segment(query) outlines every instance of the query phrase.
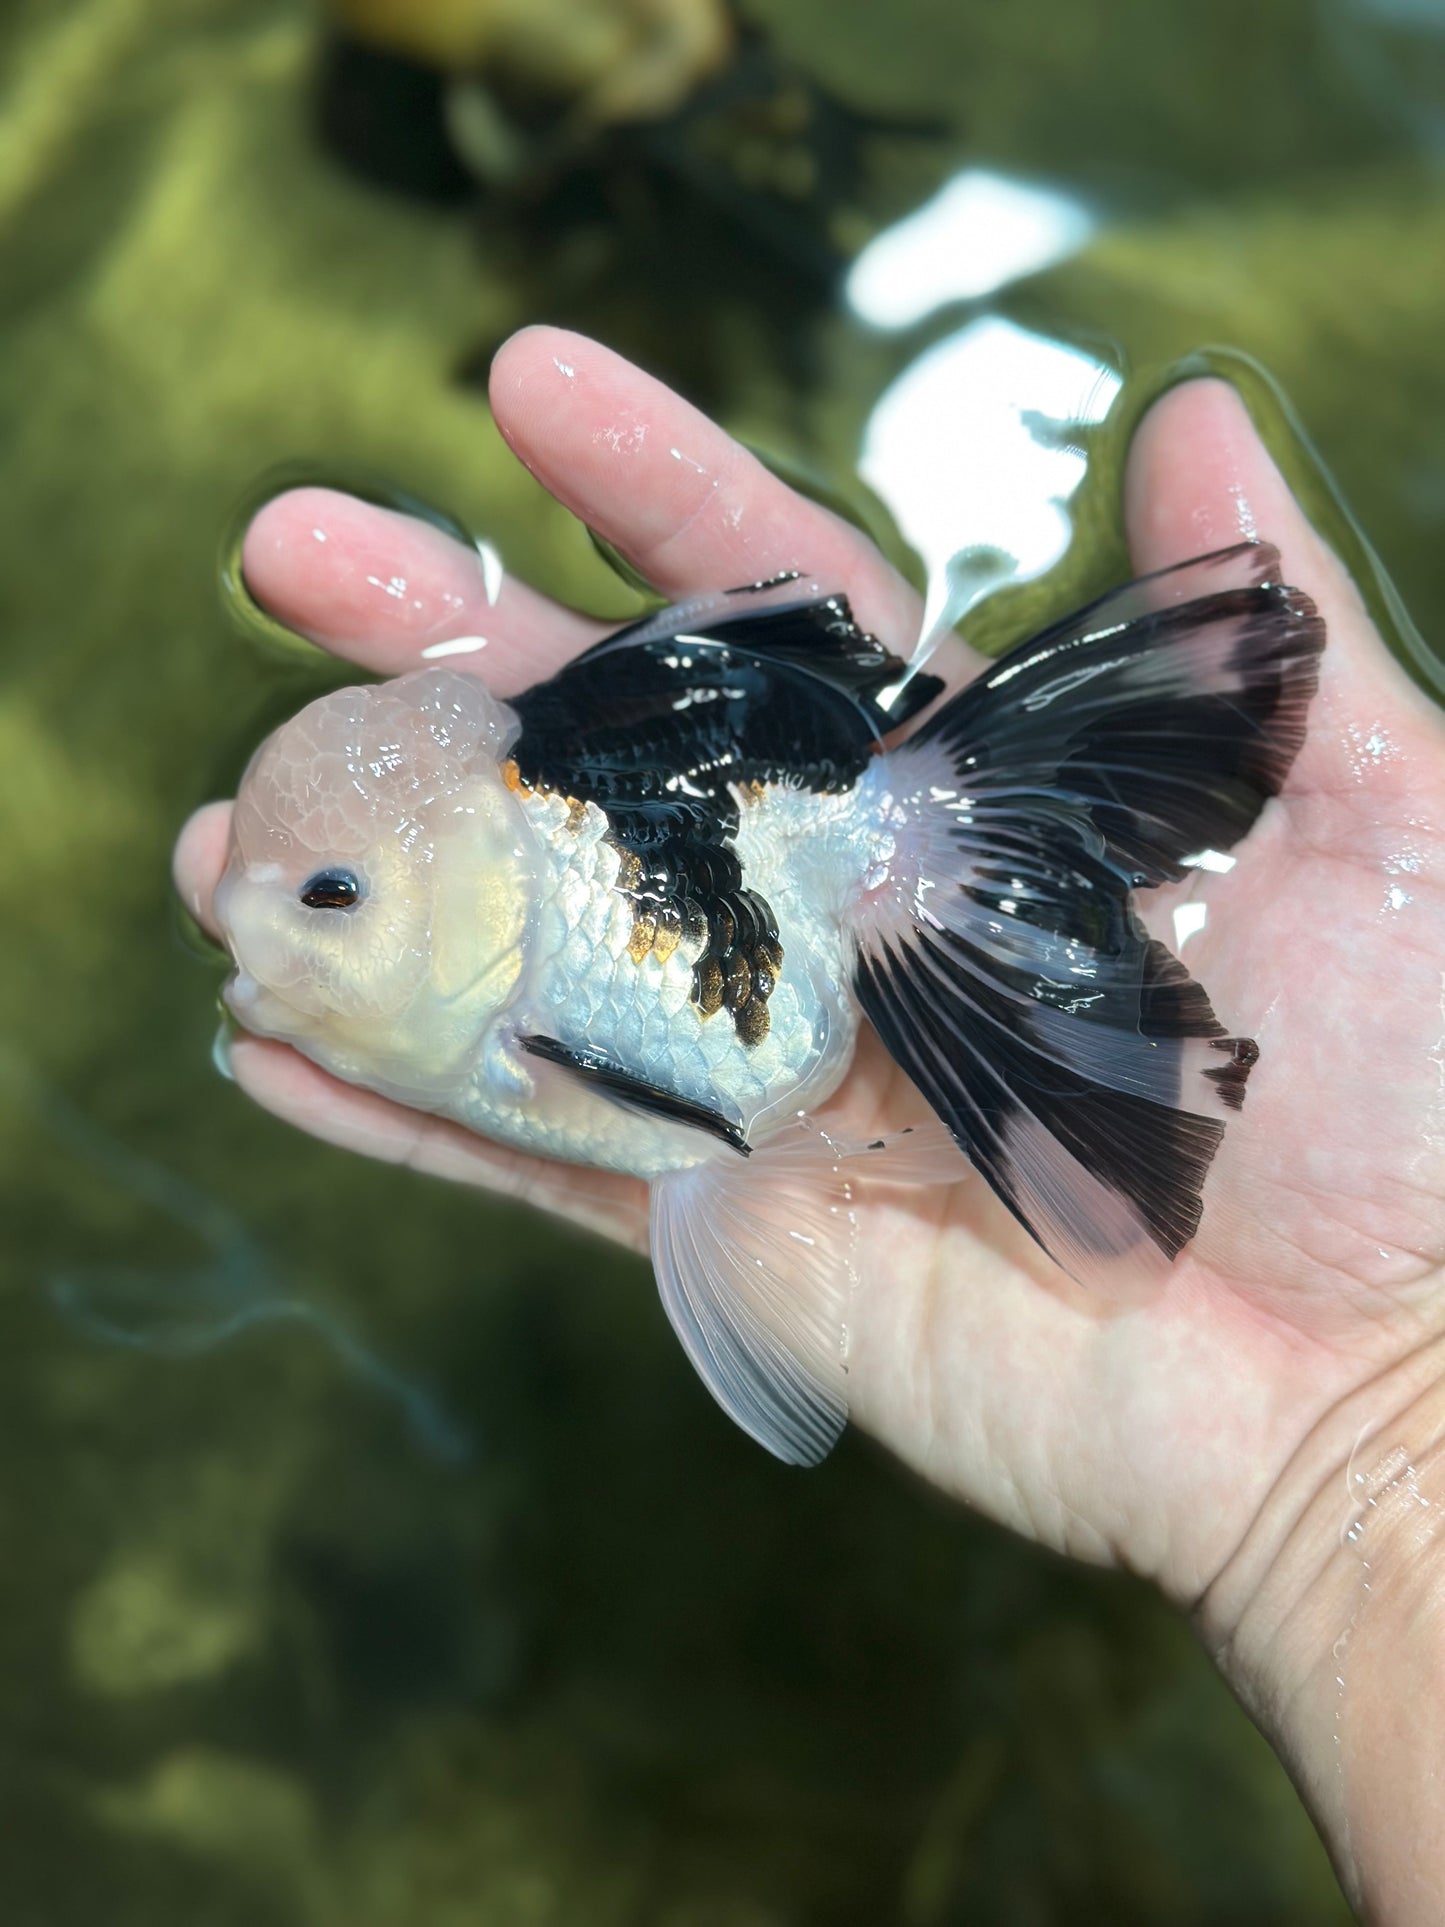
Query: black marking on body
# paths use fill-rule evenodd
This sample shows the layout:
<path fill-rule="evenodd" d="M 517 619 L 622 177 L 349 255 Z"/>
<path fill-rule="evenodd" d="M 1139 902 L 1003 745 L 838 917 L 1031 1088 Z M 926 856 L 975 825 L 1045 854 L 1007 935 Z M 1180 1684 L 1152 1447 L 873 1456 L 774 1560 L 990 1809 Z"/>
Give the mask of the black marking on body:
<path fill-rule="evenodd" d="M 935 677 L 919 676 L 889 696 L 907 666 L 857 625 L 844 595 L 757 610 L 724 613 L 674 635 L 628 641 L 643 623 L 619 631 L 513 702 L 523 727 L 512 754 L 520 782 L 593 803 L 604 811 L 623 865 L 618 885 L 634 904 L 633 958 L 686 937 L 702 945 L 693 970 L 693 1000 L 704 1018 L 726 1008 L 744 1045 L 755 1045 L 768 1034 L 768 1002 L 784 963 L 775 909 L 747 884 L 734 844 L 739 809 L 731 788 L 786 781 L 825 794 L 854 785 L 885 734 L 928 704 L 942 687 Z"/>
<path fill-rule="evenodd" d="M 680 941 L 698 950 L 693 963 L 692 1001 L 705 1019 L 727 1009 L 742 1043 L 751 1046 L 761 1042 L 770 1029 L 767 1002 L 782 971 L 783 949 L 773 908 L 761 894 L 744 887 L 742 866 L 731 845 L 697 843 L 671 847 L 664 864 L 655 849 L 644 856 L 613 834 L 608 838 L 619 854 L 618 889 L 630 900 L 634 919 L 628 954 L 639 964 L 651 953 L 665 963 Z"/>
<path fill-rule="evenodd" d="M 717 1110 L 648 1082 L 597 1052 L 573 1049 L 555 1039 L 542 1035 L 524 1035 L 517 1040 L 527 1052 L 566 1069 L 614 1101 L 635 1110 L 704 1131 L 722 1140 L 744 1157 L 752 1154 L 740 1127 Z"/>

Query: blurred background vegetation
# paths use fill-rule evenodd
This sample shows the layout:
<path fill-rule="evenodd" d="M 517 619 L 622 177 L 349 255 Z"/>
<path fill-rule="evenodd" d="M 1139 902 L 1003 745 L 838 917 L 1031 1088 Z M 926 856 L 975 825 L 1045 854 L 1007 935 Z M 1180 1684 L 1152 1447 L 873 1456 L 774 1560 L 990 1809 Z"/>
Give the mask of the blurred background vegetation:
<path fill-rule="evenodd" d="M 247 1106 L 210 1066 L 218 970 L 186 944 L 168 898 L 168 846 L 188 809 L 229 787 L 261 726 L 316 685 L 237 639 L 216 598 L 216 545 L 256 474 L 297 457 L 373 471 L 448 506 L 551 591 L 621 614 L 629 593 L 503 451 L 485 405 L 486 357 L 511 328 L 541 317 L 585 327 L 679 382 L 736 430 L 846 492 L 879 396 L 930 347 L 986 314 L 1136 369 L 1220 340 L 1258 357 L 1281 379 L 1428 636 L 1445 611 L 1445 10 L 1429 1 L 898 0 L 886 9 L 821 0 L 412 0 L 12 0 L 1 17 L 0 651 L 0 1214 L 0 1918 L 7 1927 L 950 1927 L 963 1923 L 1331 1923 L 1347 1916 L 1285 1779 L 1174 1619 L 1128 1581 L 1064 1568 L 941 1505 L 856 1436 L 816 1475 L 787 1475 L 726 1426 L 664 1328 L 643 1266 L 526 1215 L 304 1142 Z M 884 329 L 842 298 L 858 251 L 969 168 L 1064 192 L 1089 228 L 1053 265 Z M 1065 566 L 1096 575 L 1119 542 L 1105 525 Z"/>

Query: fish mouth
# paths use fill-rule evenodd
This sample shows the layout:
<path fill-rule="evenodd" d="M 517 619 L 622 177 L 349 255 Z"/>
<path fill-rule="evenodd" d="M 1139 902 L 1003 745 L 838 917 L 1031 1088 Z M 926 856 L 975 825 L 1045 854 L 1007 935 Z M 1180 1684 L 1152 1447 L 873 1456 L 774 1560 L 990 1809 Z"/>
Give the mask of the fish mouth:
<path fill-rule="evenodd" d="M 243 1021 L 252 1012 L 263 993 L 263 988 L 255 977 L 239 965 L 223 987 L 222 996 L 227 1006 L 235 1017 Z"/>
<path fill-rule="evenodd" d="M 221 994 L 222 1002 L 235 1020 L 251 1034 L 286 1041 L 297 1041 L 309 1028 L 305 1016 L 276 992 L 238 962 L 235 970 L 222 986 Z"/>

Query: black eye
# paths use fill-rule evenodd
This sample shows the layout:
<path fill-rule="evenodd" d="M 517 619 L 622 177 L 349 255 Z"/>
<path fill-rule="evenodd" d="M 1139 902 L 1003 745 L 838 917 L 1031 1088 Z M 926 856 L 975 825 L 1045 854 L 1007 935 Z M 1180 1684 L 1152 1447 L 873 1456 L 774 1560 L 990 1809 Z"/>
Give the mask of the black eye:
<path fill-rule="evenodd" d="M 328 870 L 316 874 L 304 885 L 299 894 L 300 901 L 309 908 L 351 910 L 361 899 L 361 887 L 355 874 L 346 870 Z"/>

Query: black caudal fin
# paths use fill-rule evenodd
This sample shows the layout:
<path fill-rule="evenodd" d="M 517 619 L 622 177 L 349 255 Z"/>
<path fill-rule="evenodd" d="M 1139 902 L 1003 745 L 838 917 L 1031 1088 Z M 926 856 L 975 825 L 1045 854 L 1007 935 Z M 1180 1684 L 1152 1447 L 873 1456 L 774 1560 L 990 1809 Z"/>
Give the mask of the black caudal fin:
<path fill-rule="evenodd" d="M 1011 650 L 888 758 L 893 789 L 915 822 L 886 889 L 862 910 L 856 991 L 889 1052 L 914 1079 L 1015 1217 L 1077 1278 L 1108 1277 L 1114 1261 L 1147 1242 L 1172 1259 L 1198 1228 L 1203 1180 L 1258 1052 L 1251 1040 L 1227 1036 L 1200 984 L 1144 928 L 1133 907 L 1132 890 L 1184 878 L 1206 853 L 1228 851 L 1280 787 L 1302 742 L 1325 631 L 1308 597 L 1278 583 L 1276 551 L 1248 543 L 1136 581 Z"/>

